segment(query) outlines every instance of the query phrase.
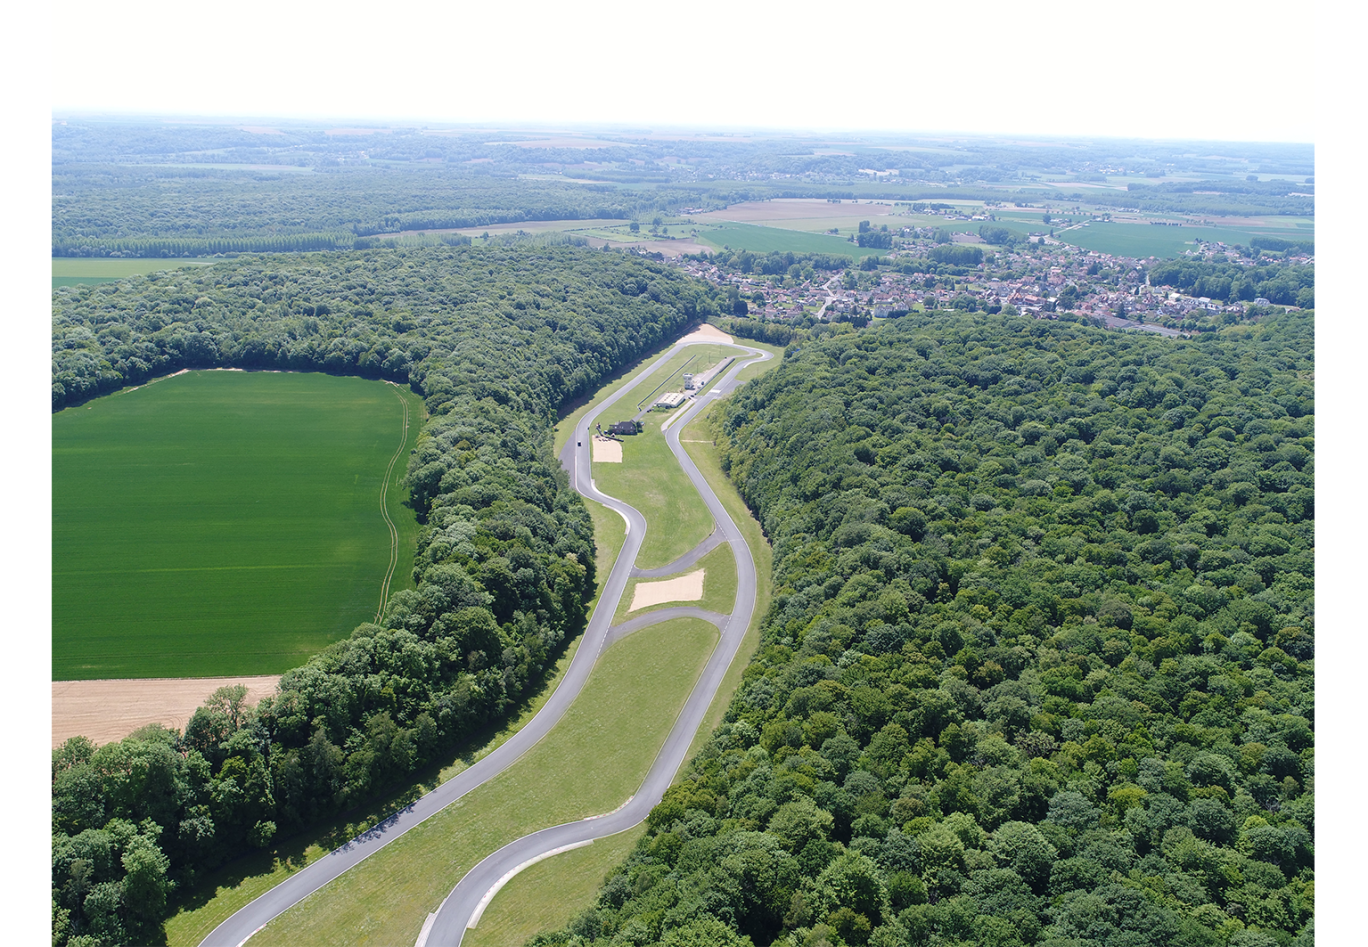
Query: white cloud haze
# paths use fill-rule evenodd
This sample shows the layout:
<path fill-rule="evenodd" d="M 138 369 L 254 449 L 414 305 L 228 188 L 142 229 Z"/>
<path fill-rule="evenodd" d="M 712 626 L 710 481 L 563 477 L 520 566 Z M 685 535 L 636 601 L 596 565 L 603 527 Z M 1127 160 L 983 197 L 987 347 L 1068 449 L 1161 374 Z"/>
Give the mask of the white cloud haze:
<path fill-rule="evenodd" d="M 639 2 L 476 4 L 466 2 L 348 5 L 247 0 L 227 6 L 144 0 L 121 4 L 83 1 L 64 5 L 53 34 L 52 99 L 54 110 L 468 123 L 619 123 L 740 128 L 848 129 L 1312 141 L 1312 88 L 1306 69 L 1287 65 L 1312 55 L 1312 8 L 1261 3 L 1156 1 L 1103 12 L 1101 5 L 1070 0 L 844 4 L 696 2 L 665 5 Z"/>

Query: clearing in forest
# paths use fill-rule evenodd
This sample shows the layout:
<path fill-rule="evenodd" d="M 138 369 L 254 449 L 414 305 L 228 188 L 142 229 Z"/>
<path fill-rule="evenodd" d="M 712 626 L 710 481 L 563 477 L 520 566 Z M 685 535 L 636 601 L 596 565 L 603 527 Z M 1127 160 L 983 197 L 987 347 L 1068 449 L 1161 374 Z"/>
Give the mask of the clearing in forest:
<path fill-rule="evenodd" d="M 200 267 L 212 265 L 214 261 L 207 259 L 135 258 L 75 258 L 61 257 L 52 259 L 52 288 L 117 281 L 132 276 L 185 267 Z"/>
<path fill-rule="evenodd" d="M 278 674 L 375 617 L 387 573 L 394 589 L 409 587 L 417 525 L 400 486 L 421 420 L 421 402 L 411 392 L 384 382 L 313 374 L 205 371 L 179 375 L 67 409 L 53 416 L 53 680 Z M 390 482 L 382 514 L 382 486 Z"/>

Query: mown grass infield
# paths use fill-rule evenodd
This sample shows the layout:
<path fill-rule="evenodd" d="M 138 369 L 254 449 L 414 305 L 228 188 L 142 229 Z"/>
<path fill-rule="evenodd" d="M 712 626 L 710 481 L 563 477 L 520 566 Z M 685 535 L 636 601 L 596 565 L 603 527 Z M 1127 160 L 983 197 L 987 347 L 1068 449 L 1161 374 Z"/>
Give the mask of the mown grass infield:
<path fill-rule="evenodd" d="M 261 947 L 304 944 L 391 945 L 413 943 L 428 912 L 433 912 L 463 875 L 483 857 L 521 836 L 543 827 L 614 810 L 638 789 L 718 639 L 715 628 L 697 619 L 679 619 L 636 632 L 605 650 L 581 694 L 557 726 L 512 767 L 415 828 L 270 923 L 251 940 Z"/>
<path fill-rule="evenodd" d="M 671 453 L 660 428 L 686 406 L 669 411 L 648 411 L 643 417 L 643 432 L 622 437 L 622 464 L 594 464 L 593 475 L 598 488 L 640 510 L 649 524 L 635 564 L 642 568 L 656 568 L 668 564 L 704 540 L 714 528 L 712 516 Z M 612 423 L 631 418 L 665 392 L 682 390 L 684 372 L 699 372 L 730 357 L 749 358 L 742 349 L 726 344 L 688 346 L 639 383 L 616 406 L 577 422 L 586 435 L 600 422 L 606 430 Z"/>
<path fill-rule="evenodd" d="M 53 417 L 53 680 L 271 674 L 290 669 L 375 615 L 391 554 L 391 536 L 380 509 L 381 488 L 391 461 L 387 509 L 400 535 L 391 590 L 410 586 L 416 524 L 400 483 L 421 422 L 421 401 L 409 391 L 378 381 L 313 374 L 205 371 L 178 375 L 60 412 Z"/>

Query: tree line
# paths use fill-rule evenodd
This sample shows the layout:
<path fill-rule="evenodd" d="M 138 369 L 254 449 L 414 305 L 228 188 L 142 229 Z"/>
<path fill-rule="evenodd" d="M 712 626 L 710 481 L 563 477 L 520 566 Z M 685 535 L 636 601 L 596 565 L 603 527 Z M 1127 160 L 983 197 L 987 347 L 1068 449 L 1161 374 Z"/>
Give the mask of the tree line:
<path fill-rule="evenodd" d="M 234 367 L 321 371 L 405 381 L 424 397 L 429 419 L 408 462 L 407 485 L 421 525 L 413 574 L 417 588 L 392 593 L 378 622 L 365 624 L 283 678 L 276 694 L 247 709 L 233 693 L 220 693 L 196 711 L 183 732 L 155 726 L 99 749 L 81 736 L 54 750 L 52 768 L 53 944 L 80 947 L 161 942 L 161 919 L 207 870 L 372 798 L 507 714 L 541 682 L 559 651 L 582 630 L 595 581 L 593 524 L 550 452 L 550 430 L 559 404 L 595 390 L 602 379 L 682 332 L 711 288 L 634 255 L 544 245 L 373 251 L 280 258 L 247 257 L 198 272 L 178 271 L 53 293 L 53 409 L 184 368 Z"/>
<path fill-rule="evenodd" d="M 1185 258 L 1157 262 L 1148 272 L 1149 283 L 1158 286 L 1168 286 L 1193 296 L 1206 297 L 1224 302 L 1251 301 L 1261 297 L 1276 305 L 1314 308 L 1315 265 L 1277 264 L 1250 266 Z"/>
<path fill-rule="evenodd" d="M 1290 312 L 1247 330 L 1183 342 L 1109 333 L 1085 326 L 985 316 L 922 315 L 806 343 L 720 406 L 713 425 L 725 468 L 774 543 L 774 595 L 758 648 L 719 728 L 649 817 L 647 834 L 608 878 L 595 903 L 563 929 L 536 937 L 537 947 L 579 947 L 598 943 L 909 947 L 913 945 L 1310 947 L 1314 928 L 1314 500 L 1313 315 Z"/>

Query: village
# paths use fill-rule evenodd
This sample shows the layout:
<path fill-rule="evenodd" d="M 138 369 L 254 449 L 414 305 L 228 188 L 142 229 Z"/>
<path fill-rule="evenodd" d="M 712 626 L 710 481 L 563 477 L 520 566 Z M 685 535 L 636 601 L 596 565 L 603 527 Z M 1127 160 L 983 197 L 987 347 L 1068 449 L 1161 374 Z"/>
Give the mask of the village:
<path fill-rule="evenodd" d="M 1046 233 L 1031 233 L 1026 242 L 1005 246 L 987 245 L 971 234 L 954 234 L 954 244 L 978 245 L 985 253 L 981 267 L 952 267 L 954 275 L 922 273 L 934 233 L 927 229 L 905 228 L 898 232 L 899 244 L 878 267 L 866 262 L 833 272 L 791 267 L 787 276 L 746 273 L 711 256 L 681 257 L 673 261 L 692 275 L 735 290 L 750 318 L 808 325 L 823 321 L 847 321 L 862 325 L 872 319 L 898 317 L 915 310 L 965 310 L 1053 319 L 1067 311 L 1110 328 L 1144 331 L 1183 337 L 1217 324 L 1239 321 L 1251 308 L 1272 305 L 1267 298 L 1228 303 L 1149 284 L 1148 269 L 1159 261 L 1103 253 L 1076 247 Z M 1200 242 L 1183 257 L 1199 260 L 1238 259 L 1234 248 L 1218 242 Z M 1312 264 L 1313 256 L 1289 256 L 1287 263 Z"/>

